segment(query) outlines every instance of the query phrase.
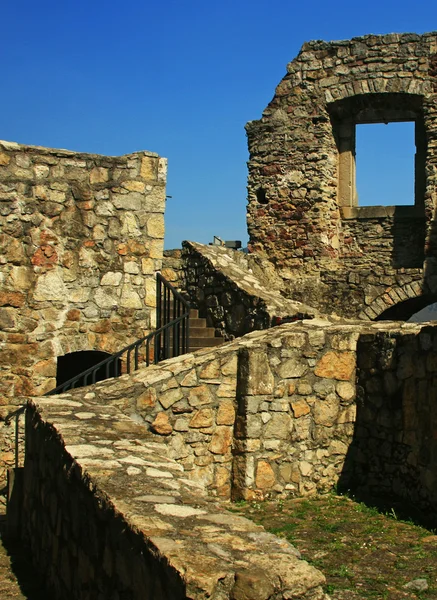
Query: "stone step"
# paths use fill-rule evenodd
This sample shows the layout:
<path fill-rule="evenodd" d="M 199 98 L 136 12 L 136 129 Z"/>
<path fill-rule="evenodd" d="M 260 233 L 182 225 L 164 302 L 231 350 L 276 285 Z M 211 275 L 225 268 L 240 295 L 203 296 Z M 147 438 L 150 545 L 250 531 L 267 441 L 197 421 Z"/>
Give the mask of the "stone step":
<path fill-rule="evenodd" d="M 189 315 L 189 345 L 190 351 L 200 349 L 206 347 L 214 347 L 223 343 L 225 341 L 220 337 L 216 337 L 215 328 L 207 326 L 207 319 L 199 317 L 198 309 L 191 308 Z M 167 318 L 173 319 L 173 306 L 171 306 L 170 311 L 166 314 Z M 170 345 L 172 340 L 172 333 L 170 333 Z"/>
<path fill-rule="evenodd" d="M 198 319 L 199 317 L 199 312 L 197 308 L 190 308 L 190 319 Z M 173 308 L 172 306 L 168 312 L 168 314 L 172 319 L 174 314 L 174 313 Z"/>
<path fill-rule="evenodd" d="M 191 338 L 190 336 L 189 345 L 191 350 L 203 348 L 208 347 L 213 347 L 218 346 L 224 343 L 223 338 L 215 337 L 207 338 L 203 337 L 199 338 Z"/>
<path fill-rule="evenodd" d="M 190 319 L 189 337 L 191 338 L 210 338 L 215 337 L 215 329 L 211 327 L 202 326 L 200 327 L 191 326 L 191 321 Z"/>
<path fill-rule="evenodd" d="M 207 327 L 207 323 L 205 318 L 191 318 L 190 316 L 189 323 L 190 329 L 197 328 L 203 328 Z"/>

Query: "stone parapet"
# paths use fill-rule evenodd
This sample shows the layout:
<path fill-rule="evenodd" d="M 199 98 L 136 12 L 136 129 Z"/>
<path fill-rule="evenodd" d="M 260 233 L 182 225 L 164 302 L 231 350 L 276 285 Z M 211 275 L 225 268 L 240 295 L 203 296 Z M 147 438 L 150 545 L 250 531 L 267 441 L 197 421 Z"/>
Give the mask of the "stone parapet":
<path fill-rule="evenodd" d="M 201 598 L 207 589 L 211 598 L 247 598 L 249 589 L 259 589 L 259 599 L 272 597 L 323 598 L 320 575 L 300 563 L 288 544 L 281 546 L 257 527 L 224 515 L 217 500 L 302 496 L 330 490 L 334 485 L 373 499 L 385 496 L 411 504 L 425 515 L 432 528 L 437 523 L 436 422 L 435 382 L 437 370 L 437 326 L 314 319 L 250 333 L 220 347 L 178 357 L 124 376 L 53 397 L 33 399 L 28 416 L 24 473 L 23 535 L 60 598 L 69 585 L 79 599 L 79 586 L 107 585 L 108 577 L 122 590 L 134 580 L 160 598 L 186 597 Z"/>
<path fill-rule="evenodd" d="M 188 478 L 181 465 L 168 457 L 168 447 L 161 443 L 140 424 L 120 413 L 117 407 L 100 403 L 92 393 L 86 392 L 80 400 L 65 396 L 38 399 L 30 404 L 27 415 L 22 534 L 38 568 L 54 598 L 113 600 L 122 597 L 164 600 L 204 599 L 219 600 L 276 599 L 328 600 L 322 589 L 324 578 L 319 571 L 301 559 L 297 550 L 286 541 L 266 532 L 262 527 L 228 512 L 207 494 L 203 485 Z"/>
<path fill-rule="evenodd" d="M 317 315 L 318 311 L 305 303 L 290 300 L 282 295 L 283 280 L 277 275 L 269 262 L 255 255 L 248 255 L 242 252 L 215 245 L 204 245 L 192 242 L 183 242 L 183 263 L 186 290 L 194 305 L 198 307 L 201 313 L 207 315 L 209 323 L 226 339 L 240 336 L 254 330 L 265 329 L 282 320 L 292 321 Z"/>
<path fill-rule="evenodd" d="M 355 461 L 374 463 L 374 443 L 368 430 L 375 418 L 381 419 L 381 426 L 393 427 L 386 436 L 380 431 L 386 454 L 378 459 L 378 472 L 383 474 L 385 487 L 406 500 L 413 499 L 408 488 L 421 490 L 413 501 L 430 513 L 437 487 L 431 475 L 434 465 L 432 385 L 437 345 L 435 327 L 387 322 L 364 325 L 360 322 L 314 319 L 250 333 L 220 347 L 170 359 L 127 376 L 97 384 L 84 390 L 75 390 L 61 396 L 74 402 L 84 398 L 98 405 L 112 406 L 139 422 L 147 424 L 150 431 L 167 444 L 169 456 L 183 466 L 187 479 L 202 483 L 210 495 L 225 500 L 243 498 L 249 499 L 279 496 L 302 496 L 328 491 L 337 485 L 366 487 L 365 469 Z M 402 461 L 393 461 L 390 453 L 395 443 L 401 446 L 411 468 L 402 466 Z M 416 439 L 411 437 L 407 417 L 415 411 Z M 379 382 L 379 391 L 374 391 L 367 379 Z M 376 494 L 376 478 L 368 487 Z M 418 408 L 409 405 L 413 398 L 417 398 Z M 397 413 L 396 419 L 390 424 L 389 415 Z"/>

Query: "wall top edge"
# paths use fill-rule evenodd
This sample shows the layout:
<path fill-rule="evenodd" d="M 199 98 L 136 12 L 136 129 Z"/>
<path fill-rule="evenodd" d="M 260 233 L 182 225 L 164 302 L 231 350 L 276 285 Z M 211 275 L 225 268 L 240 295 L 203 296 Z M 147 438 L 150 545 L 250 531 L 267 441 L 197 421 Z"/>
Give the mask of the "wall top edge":
<path fill-rule="evenodd" d="M 301 52 L 312 49 L 313 50 L 323 50 L 329 48 L 343 46 L 348 46 L 355 43 L 372 41 L 383 43 L 429 41 L 430 38 L 437 37 L 437 31 L 431 31 L 429 32 L 422 33 L 408 32 L 394 32 L 382 34 L 372 34 L 372 33 L 361 36 L 357 36 L 349 39 L 333 40 L 329 41 L 323 40 L 311 40 L 302 44 Z"/>
<path fill-rule="evenodd" d="M 42 146 L 21 144 L 14 142 L 4 140 L 0 140 L 0 150 L 16 152 L 22 152 L 56 156 L 59 157 L 67 157 L 86 158 L 91 159 L 95 158 L 100 159 L 104 158 L 111 159 L 121 159 L 133 157 L 140 157 L 145 156 L 155 158 L 161 158 L 157 153 L 145 150 L 138 151 L 127 154 L 116 156 L 111 156 L 100 154 L 75 151 L 64 149 L 51 148 Z"/>

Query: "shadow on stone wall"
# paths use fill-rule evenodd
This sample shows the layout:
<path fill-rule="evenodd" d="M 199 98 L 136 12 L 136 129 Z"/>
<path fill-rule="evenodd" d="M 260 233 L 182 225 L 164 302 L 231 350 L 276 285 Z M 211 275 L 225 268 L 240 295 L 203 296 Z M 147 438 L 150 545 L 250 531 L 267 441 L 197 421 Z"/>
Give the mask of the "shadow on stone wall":
<path fill-rule="evenodd" d="M 422 207 L 422 214 L 417 216 L 411 216 L 406 210 L 417 207 L 401 206 L 395 206 L 391 229 L 391 234 L 393 241 L 392 266 L 396 269 L 408 268 L 409 269 L 422 269 L 423 267 L 426 230 L 426 222 Z"/>
<path fill-rule="evenodd" d="M 8 537 L 5 533 L 5 526 L 4 522 L 0 528 L 0 594 L 2 598 L 17 598 L 17 600 L 54 600 L 45 588 L 43 579 L 32 564 L 30 555 L 26 552 L 26 548 L 19 540 Z"/>
<path fill-rule="evenodd" d="M 407 516 L 434 528 L 437 524 L 437 336 L 432 327 L 425 327 L 418 336 L 414 334 L 401 336 L 387 331 L 362 335 L 357 345 L 357 414 L 353 439 L 348 450 L 338 486 L 341 491 L 349 491 L 361 500 L 389 511 L 393 508 L 397 516 Z"/>

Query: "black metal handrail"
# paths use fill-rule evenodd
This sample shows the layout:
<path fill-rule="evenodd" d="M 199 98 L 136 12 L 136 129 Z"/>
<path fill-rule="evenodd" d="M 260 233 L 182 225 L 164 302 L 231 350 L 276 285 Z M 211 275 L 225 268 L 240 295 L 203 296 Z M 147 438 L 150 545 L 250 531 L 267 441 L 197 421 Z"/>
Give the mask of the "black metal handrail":
<path fill-rule="evenodd" d="M 189 304 L 183 297 L 161 274 L 157 273 L 156 297 L 157 301 L 157 329 L 146 336 L 129 345 L 100 362 L 71 378 L 46 394 L 51 395 L 62 393 L 70 389 L 96 383 L 99 370 L 99 380 L 121 376 L 121 358 L 125 355 L 125 373 L 129 374 L 132 370 L 137 370 L 141 359 L 146 365 L 155 364 L 172 356 L 178 356 L 189 351 Z M 101 369 L 104 369 L 104 378 L 101 377 Z"/>
<path fill-rule="evenodd" d="M 156 273 L 156 326 L 158 330 L 167 324 L 175 322 L 175 327 L 172 336 L 161 340 L 161 336 L 158 332 L 157 339 L 157 344 L 163 348 L 167 358 L 168 356 L 169 341 L 172 345 L 172 355 L 177 356 L 188 351 L 189 347 L 189 315 L 190 307 L 189 303 L 172 284 L 167 281 L 160 273 Z"/>

